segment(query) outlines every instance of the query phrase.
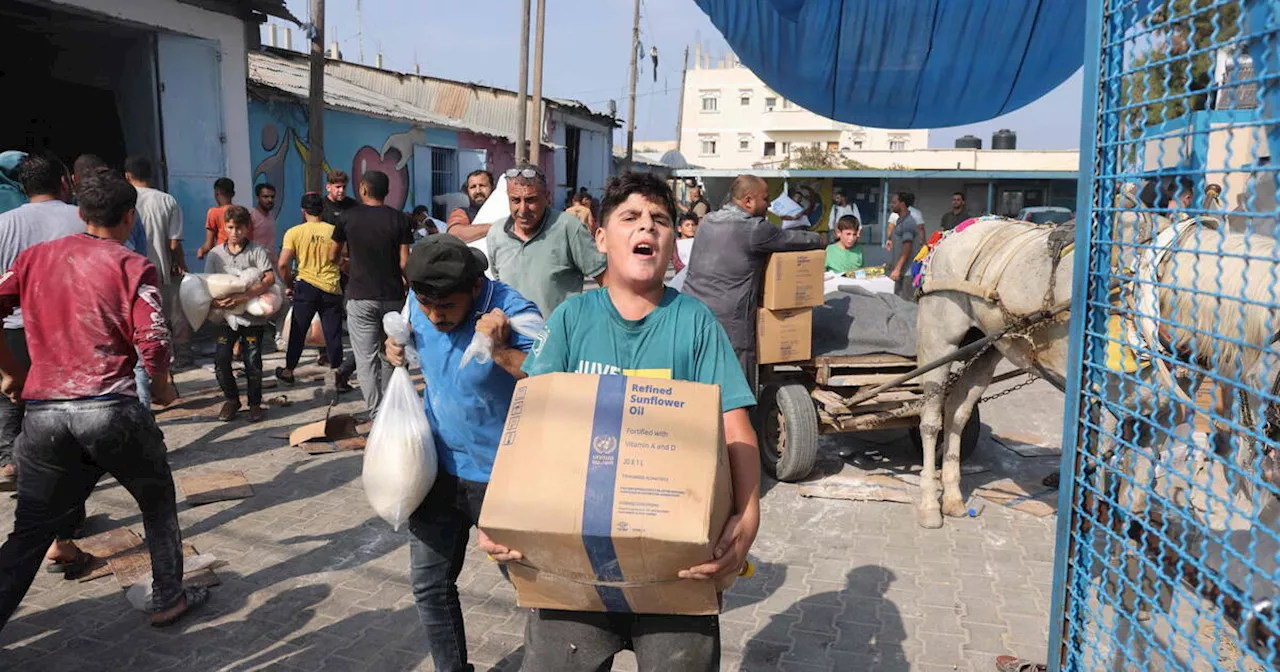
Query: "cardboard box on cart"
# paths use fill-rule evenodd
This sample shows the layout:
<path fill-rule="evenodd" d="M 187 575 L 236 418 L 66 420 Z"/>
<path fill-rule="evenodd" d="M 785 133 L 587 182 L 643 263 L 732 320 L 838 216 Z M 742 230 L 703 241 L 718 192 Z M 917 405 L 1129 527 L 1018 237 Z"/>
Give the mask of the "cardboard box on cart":
<path fill-rule="evenodd" d="M 775 253 L 771 255 L 765 269 L 762 296 L 762 307 L 771 310 L 785 310 L 821 306 L 824 302 L 825 249 L 807 251 Z"/>
<path fill-rule="evenodd" d="M 516 389 L 482 510 L 480 527 L 494 542 L 520 551 L 525 559 L 506 565 L 521 606 L 586 611 L 681 614 L 717 614 L 720 609 L 719 593 L 732 584 L 678 579 L 678 571 L 708 561 L 732 508 L 731 480 L 724 438 L 718 386 L 662 379 L 556 373 L 521 380 Z"/>
<path fill-rule="evenodd" d="M 757 363 L 761 365 L 808 360 L 811 356 L 812 346 L 813 308 L 802 308 L 776 311 L 762 308 L 757 312 Z"/>

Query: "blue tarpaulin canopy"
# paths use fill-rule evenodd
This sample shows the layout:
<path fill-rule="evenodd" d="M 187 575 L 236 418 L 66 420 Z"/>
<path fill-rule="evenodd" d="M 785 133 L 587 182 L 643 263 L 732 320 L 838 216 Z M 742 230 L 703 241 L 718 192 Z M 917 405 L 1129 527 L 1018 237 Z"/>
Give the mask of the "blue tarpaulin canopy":
<path fill-rule="evenodd" d="M 954 126 L 990 119 L 1027 105 L 1062 83 L 1083 64 L 1086 1 L 1076 0 L 695 0 L 723 35 L 741 61 L 775 91 L 814 113 L 839 121 L 883 128 L 924 128 Z"/>

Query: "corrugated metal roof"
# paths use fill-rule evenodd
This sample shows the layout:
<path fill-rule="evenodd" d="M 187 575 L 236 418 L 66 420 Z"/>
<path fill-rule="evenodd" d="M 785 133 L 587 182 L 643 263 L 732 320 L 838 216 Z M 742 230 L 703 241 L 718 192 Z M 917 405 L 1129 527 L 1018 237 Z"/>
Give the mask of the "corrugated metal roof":
<path fill-rule="evenodd" d="M 326 68 L 324 95 L 326 105 L 338 109 L 432 125 L 464 130 L 473 130 L 453 119 L 376 92 L 330 75 L 331 68 Z M 270 54 L 251 52 L 248 56 L 248 75 L 251 82 L 278 90 L 290 95 L 304 99 L 309 97 L 309 68 L 305 60 L 280 58 Z"/>
<path fill-rule="evenodd" d="M 448 125 L 514 141 L 514 132 L 519 110 L 518 93 L 487 86 L 407 73 L 402 73 L 330 59 L 326 63 L 326 82 L 340 81 L 438 118 L 449 120 Z M 597 112 L 578 102 L 544 97 L 544 109 L 556 109 L 606 125 L 616 125 L 616 119 Z M 277 49 L 264 49 L 261 53 L 251 55 L 301 69 L 305 81 L 307 66 L 306 55 Z"/>

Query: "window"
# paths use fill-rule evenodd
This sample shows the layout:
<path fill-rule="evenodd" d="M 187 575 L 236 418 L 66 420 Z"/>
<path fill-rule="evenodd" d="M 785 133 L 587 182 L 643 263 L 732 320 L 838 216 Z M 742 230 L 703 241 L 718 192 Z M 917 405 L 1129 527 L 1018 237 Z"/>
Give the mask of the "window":
<path fill-rule="evenodd" d="M 704 96 L 702 99 L 702 106 L 701 108 L 702 112 L 718 112 L 718 98 L 713 96 Z"/>
<path fill-rule="evenodd" d="M 781 149 L 783 155 L 790 155 L 791 151 L 791 142 L 783 142 Z"/>
<path fill-rule="evenodd" d="M 784 110 L 791 109 L 792 109 L 792 102 L 786 99 L 783 99 L 782 103 L 782 107 Z"/>
<path fill-rule="evenodd" d="M 864 146 L 864 141 L 861 139 L 854 139 L 853 142 L 853 149 L 862 149 Z"/>
<path fill-rule="evenodd" d="M 816 150 L 820 150 L 821 148 L 821 142 L 815 141 L 810 143 L 810 148 Z"/>
<path fill-rule="evenodd" d="M 773 141 L 765 141 L 763 148 L 763 156 L 770 157 L 776 155 L 776 143 Z"/>
<path fill-rule="evenodd" d="M 770 112 L 774 111 L 777 105 L 777 97 L 765 97 L 765 106 L 766 112 Z"/>
<path fill-rule="evenodd" d="M 906 147 L 906 141 L 903 139 L 891 139 L 889 145 L 890 151 L 905 151 Z"/>
<path fill-rule="evenodd" d="M 750 91 L 741 91 L 740 94 L 740 106 L 744 107 L 748 107 L 751 105 L 752 95 Z"/>
<path fill-rule="evenodd" d="M 739 145 L 739 151 L 744 151 L 742 152 L 750 151 L 751 147 L 751 135 L 740 135 L 738 139 Z"/>
<path fill-rule="evenodd" d="M 827 151 L 839 151 L 839 141 L 827 141 Z"/>
<path fill-rule="evenodd" d="M 433 194 L 447 194 L 456 191 L 460 182 L 457 173 L 457 160 L 456 151 L 451 148 L 431 147 L 431 178 Z M 432 216 L 438 219 L 445 219 L 448 215 L 446 203 L 432 203 Z"/>
<path fill-rule="evenodd" d="M 717 155 L 717 136 L 703 136 L 701 139 L 701 155 Z"/>

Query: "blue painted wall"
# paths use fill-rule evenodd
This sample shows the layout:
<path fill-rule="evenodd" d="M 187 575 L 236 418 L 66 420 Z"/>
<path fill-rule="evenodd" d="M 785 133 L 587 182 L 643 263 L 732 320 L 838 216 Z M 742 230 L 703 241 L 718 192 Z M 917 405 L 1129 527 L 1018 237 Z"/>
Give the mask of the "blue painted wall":
<path fill-rule="evenodd" d="M 409 124 L 328 109 L 325 114 L 325 170 L 344 170 L 352 177 L 347 194 L 356 198 L 356 184 L 365 169 L 383 170 L 392 179 L 387 204 L 409 211 L 416 202 L 414 197 L 413 154 L 414 146 L 429 145 L 457 148 L 459 135 L 452 130 L 415 128 Z M 267 102 L 251 98 L 249 102 L 250 136 L 254 183 L 269 182 L 277 188 L 276 213 L 278 239 L 282 240 L 285 230 L 301 222 L 300 199 L 305 192 L 307 159 L 309 155 L 307 111 L 302 104 L 294 102 Z M 249 206 L 253 204 L 253 187 L 237 185 L 237 202 Z"/>

